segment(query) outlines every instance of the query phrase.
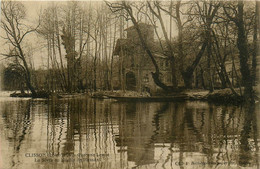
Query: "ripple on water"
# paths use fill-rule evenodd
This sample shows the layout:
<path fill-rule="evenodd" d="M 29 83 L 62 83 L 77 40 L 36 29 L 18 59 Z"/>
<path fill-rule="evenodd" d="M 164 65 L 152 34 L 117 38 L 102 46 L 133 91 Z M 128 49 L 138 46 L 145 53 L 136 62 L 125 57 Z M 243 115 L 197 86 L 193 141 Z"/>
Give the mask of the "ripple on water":
<path fill-rule="evenodd" d="M 5 168 L 11 168 L 13 164 L 15 168 L 23 169 L 32 168 L 51 168 L 54 164 L 56 168 L 126 168 L 138 166 L 138 168 L 149 168 L 154 167 L 161 168 L 176 167 L 191 168 L 212 167 L 235 168 L 243 166 L 258 167 L 259 147 L 260 139 L 258 134 L 260 126 L 257 122 L 260 113 L 249 106 L 240 107 L 209 104 L 205 102 L 151 103 L 123 103 L 86 99 L 74 99 L 62 100 L 33 100 L 19 99 L 11 102 L 7 99 L 0 101 L 0 146 Z M 35 154 L 39 153 L 58 154 L 48 159 L 37 158 L 38 162 L 33 158 L 25 157 L 26 153 Z M 69 154 L 71 158 L 62 156 L 62 154 Z"/>

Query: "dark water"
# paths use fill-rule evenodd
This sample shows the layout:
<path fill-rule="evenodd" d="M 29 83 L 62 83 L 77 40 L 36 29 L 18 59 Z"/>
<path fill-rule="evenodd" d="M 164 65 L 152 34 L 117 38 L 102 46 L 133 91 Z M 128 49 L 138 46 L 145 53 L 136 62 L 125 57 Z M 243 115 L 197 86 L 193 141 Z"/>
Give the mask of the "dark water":
<path fill-rule="evenodd" d="M 106 169 L 129 168 L 236 168 L 244 167 L 251 168 L 259 168 L 259 160 L 260 127 L 258 105 L 230 106 L 219 106 L 203 102 L 153 103 L 121 103 L 109 100 L 103 101 L 83 98 L 75 99 L 51 100 L 9 100 L 1 99 L 0 104 L 0 131 L 0 169 L 7 169 L 13 168 L 20 169 L 48 169 L 52 168 L 65 169 L 92 169 L 99 168 Z"/>

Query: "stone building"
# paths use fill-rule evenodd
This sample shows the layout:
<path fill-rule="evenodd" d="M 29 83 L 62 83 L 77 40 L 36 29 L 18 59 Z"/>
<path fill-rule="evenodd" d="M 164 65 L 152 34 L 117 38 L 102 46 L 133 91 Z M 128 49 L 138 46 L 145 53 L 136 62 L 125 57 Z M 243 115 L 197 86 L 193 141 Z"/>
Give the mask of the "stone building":
<path fill-rule="evenodd" d="M 113 54 L 119 56 L 119 78 L 121 89 L 126 90 L 156 92 L 159 88 L 154 82 L 151 73 L 155 71 L 155 69 L 150 58 L 145 51 L 142 46 L 137 32 L 134 26 L 132 26 L 124 30 L 127 32 L 127 38 L 117 40 L 116 46 Z M 154 40 L 154 30 L 153 26 L 143 23 L 139 23 L 139 27 L 144 38 L 147 44 L 151 50 L 156 60 L 160 70 L 160 77 L 163 82 L 168 85 L 171 85 L 171 78 L 170 63 L 166 56 L 162 54 L 159 43 Z"/>

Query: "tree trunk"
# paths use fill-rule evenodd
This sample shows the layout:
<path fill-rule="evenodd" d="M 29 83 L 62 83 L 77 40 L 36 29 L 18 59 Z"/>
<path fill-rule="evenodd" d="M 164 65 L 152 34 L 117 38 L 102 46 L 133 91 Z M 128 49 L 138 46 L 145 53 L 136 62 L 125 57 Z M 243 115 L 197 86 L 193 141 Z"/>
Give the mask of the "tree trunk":
<path fill-rule="evenodd" d="M 255 12 L 255 18 L 253 37 L 253 44 L 254 46 L 252 60 L 252 85 L 255 85 L 256 83 L 256 71 L 257 63 L 258 49 L 258 45 L 259 45 L 257 41 L 258 41 L 258 34 L 259 18 L 259 8 L 260 2 L 258 1 L 256 1 Z"/>
<path fill-rule="evenodd" d="M 208 38 L 207 51 L 207 64 L 208 72 L 209 88 L 209 92 L 213 92 L 213 86 L 212 77 L 211 62 L 211 53 L 212 55 L 211 46 L 212 48 L 211 43 L 211 35 L 209 30 L 207 32 L 207 37 L 205 38 Z M 207 28 L 209 29 L 211 28 Z"/>
<path fill-rule="evenodd" d="M 24 56 L 22 49 L 19 43 L 17 47 L 18 49 L 23 62 L 24 68 L 25 66 L 26 74 L 26 82 L 27 86 L 31 92 L 33 97 L 35 97 L 37 95 L 35 89 L 32 84 L 31 79 L 31 74 L 29 68 L 25 59 Z"/>
<path fill-rule="evenodd" d="M 204 80 L 204 72 L 201 66 L 200 69 L 201 81 L 203 89 L 207 89 L 206 88 Z"/>
<path fill-rule="evenodd" d="M 171 42 L 167 34 L 166 28 L 165 27 L 164 22 L 161 15 L 159 4 L 156 5 L 158 13 L 155 12 L 152 8 L 149 2 L 148 5 L 151 11 L 159 20 L 163 33 L 165 40 L 166 40 L 167 48 L 168 51 L 166 52 L 169 60 L 170 60 L 171 69 L 172 77 L 172 82 L 173 88 L 177 88 L 178 84 L 177 78 L 176 75 L 177 70 L 176 67 L 177 65 L 173 50 Z"/>
<path fill-rule="evenodd" d="M 252 78 L 248 64 L 248 60 L 249 56 L 247 40 L 244 26 L 245 26 L 243 16 L 244 16 L 243 5 L 244 7 L 243 1 L 238 1 L 238 16 L 236 24 L 238 29 L 237 34 L 238 32 L 237 43 L 237 44 L 239 52 L 240 66 L 240 71 L 242 75 L 242 80 L 244 87 L 244 95 L 245 99 L 249 101 L 254 101 L 253 90 Z"/>
<path fill-rule="evenodd" d="M 153 79 L 156 85 L 160 87 L 164 90 L 167 91 L 171 90 L 171 87 L 169 87 L 162 82 L 161 81 L 159 78 L 159 74 L 160 74 L 159 68 L 155 59 L 151 51 L 147 45 L 140 30 L 137 22 L 133 15 L 131 7 L 126 4 L 126 2 L 122 1 L 124 2 L 122 2 L 125 9 L 129 15 L 134 26 L 137 32 L 143 48 L 146 52 L 150 58 L 155 68 L 155 72 L 151 72 Z"/>
<path fill-rule="evenodd" d="M 113 45 L 111 53 L 111 61 L 110 70 L 111 68 L 110 77 L 110 81 L 111 89 L 113 92 L 113 65 L 114 61 L 113 63 L 114 57 L 114 56 L 113 52 L 115 47 L 116 37 L 116 29 L 117 25 L 115 22 L 114 32 L 113 41 Z M 111 33 L 112 35 L 112 30 Z"/>
<path fill-rule="evenodd" d="M 206 37 L 199 52 L 196 56 L 195 60 L 193 61 L 192 65 L 188 66 L 185 71 L 181 72 L 184 82 L 185 86 L 185 88 L 192 88 L 193 74 L 194 71 L 198 64 L 199 64 L 200 60 L 202 57 L 208 43 L 207 44 L 207 40 Z"/>

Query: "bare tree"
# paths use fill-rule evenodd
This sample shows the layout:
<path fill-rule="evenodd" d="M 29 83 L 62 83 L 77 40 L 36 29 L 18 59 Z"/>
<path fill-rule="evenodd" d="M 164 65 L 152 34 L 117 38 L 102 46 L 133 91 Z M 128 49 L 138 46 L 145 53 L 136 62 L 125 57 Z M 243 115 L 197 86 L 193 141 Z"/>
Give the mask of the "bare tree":
<path fill-rule="evenodd" d="M 254 100 L 253 89 L 253 80 L 249 65 L 248 66 L 249 54 L 247 36 L 245 26 L 244 15 L 244 2 L 242 1 L 238 1 L 236 5 L 228 3 L 223 5 L 223 9 L 227 17 L 233 22 L 234 22 L 237 28 L 237 47 L 239 51 L 240 66 L 240 70 L 242 77 L 242 82 L 245 88 L 244 89 L 244 96 L 247 101 L 252 101 Z"/>
<path fill-rule="evenodd" d="M 25 79 L 27 87 L 29 88 L 33 96 L 36 96 L 36 91 L 32 83 L 31 76 L 31 71 L 28 65 L 28 62 L 27 57 L 24 51 L 22 44 L 27 34 L 34 32 L 37 29 L 39 25 L 35 28 L 30 28 L 25 24 L 24 20 L 26 15 L 25 10 L 25 8 L 23 4 L 19 2 L 9 1 L 3 1 L 1 5 L 1 12 L 2 16 L 1 23 L 1 27 L 4 31 L 7 37 L 3 37 L 7 42 L 11 44 L 15 53 L 12 53 L 15 55 L 3 54 L 4 55 L 10 57 L 17 57 L 19 61 L 19 65 L 25 73 Z"/>
<path fill-rule="evenodd" d="M 123 11 L 122 15 L 128 19 L 130 18 L 138 35 L 142 47 L 149 57 L 150 58 L 155 69 L 155 72 L 151 72 L 153 79 L 156 85 L 167 91 L 172 90 L 172 86 L 168 86 L 161 81 L 159 77 L 160 76 L 160 72 L 159 67 L 153 54 L 151 50 L 145 40 L 139 26 L 137 19 L 134 15 L 132 7 L 128 2 L 123 1 L 119 3 L 111 3 L 107 2 L 107 4 L 114 13 L 119 11 Z M 124 15 L 125 14 L 127 15 Z"/>
<path fill-rule="evenodd" d="M 256 83 L 256 73 L 257 61 L 257 57 L 259 54 L 259 42 L 258 44 L 259 32 L 260 32 L 259 29 L 260 24 L 259 17 L 260 19 L 259 15 L 259 11 L 260 3 L 259 1 L 256 1 L 255 9 L 255 13 L 253 32 L 253 45 L 254 45 L 252 61 L 252 82 L 254 86 Z"/>
<path fill-rule="evenodd" d="M 169 58 L 172 70 L 172 83 L 174 88 L 176 88 L 178 85 L 176 74 L 177 71 L 176 66 L 177 68 L 176 58 L 174 54 L 174 53 L 170 38 L 167 33 L 164 21 L 163 20 L 161 12 L 160 3 L 158 1 L 154 1 L 153 4 L 156 9 L 153 8 L 150 2 L 146 2 L 148 3 L 148 6 L 151 11 L 158 19 L 162 28 L 163 34 L 166 41 L 167 47 L 167 51 L 165 51 L 165 53 L 168 57 Z"/>

